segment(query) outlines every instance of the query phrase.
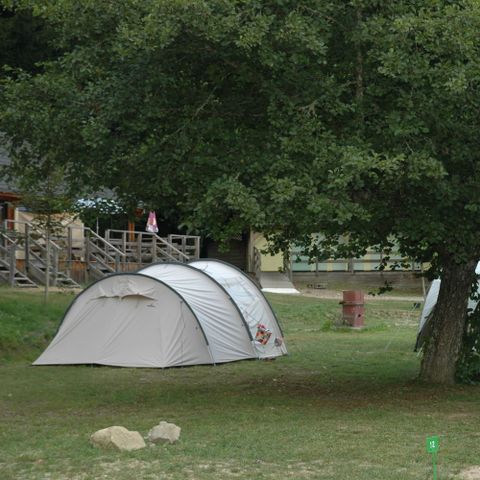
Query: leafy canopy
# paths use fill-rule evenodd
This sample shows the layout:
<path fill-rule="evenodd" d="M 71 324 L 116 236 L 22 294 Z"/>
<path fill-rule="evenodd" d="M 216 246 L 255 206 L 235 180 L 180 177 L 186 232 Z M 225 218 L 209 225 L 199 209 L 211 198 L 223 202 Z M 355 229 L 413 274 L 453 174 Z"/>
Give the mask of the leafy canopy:
<path fill-rule="evenodd" d="M 24 73 L 3 82 L 0 127 L 13 141 L 11 148 L 19 170 L 28 157 L 20 155 L 25 146 L 63 165 L 65 178 L 77 190 L 110 187 L 132 208 L 140 200 L 165 218 L 181 220 L 188 227 L 224 240 L 251 227 L 267 233 L 275 249 L 294 241 L 303 243 L 310 254 L 358 254 L 371 244 L 389 247 L 392 234 L 398 239 L 402 251 L 413 258 L 438 262 L 454 254 L 459 260 L 479 254 L 475 235 L 479 228 L 478 152 L 479 60 L 477 34 L 480 24 L 479 2 L 363 1 L 244 1 L 128 0 L 123 2 L 62 0 L 46 2 L 25 2 L 54 32 L 54 48 L 64 53 L 58 59 L 47 62 L 41 74 Z M 324 232 L 321 242 L 314 242 L 311 232 Z M 339 237 L 348 234 L 349 242 L 338 246 Z"/>

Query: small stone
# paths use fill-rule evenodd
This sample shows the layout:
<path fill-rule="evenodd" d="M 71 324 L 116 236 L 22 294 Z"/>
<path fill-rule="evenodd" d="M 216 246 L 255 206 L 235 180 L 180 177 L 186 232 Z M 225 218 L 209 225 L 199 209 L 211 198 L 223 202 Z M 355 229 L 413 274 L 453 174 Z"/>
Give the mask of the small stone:
<path fill-rule="evenodd" d="M 145 441 L 138 431 L 130 431 L 122 426 L 112 426 L 107 428 L 99 430 L 90 436 L 90 440 L 91 444 L 96 447 L 107 448 L 115 448 L 122 451 L 128 451 L 137 450 L 146 447 Z"/>
<path fill-rule="evenodd" d="M 180 436 L 181 428 L 174 424 L 163 421 L 161 421 L 158 425 L 154 427 L 149 431 L 148 438 L 149 441 L 156 444 L 159 443 L 172 443 L 177 442 Z"/>

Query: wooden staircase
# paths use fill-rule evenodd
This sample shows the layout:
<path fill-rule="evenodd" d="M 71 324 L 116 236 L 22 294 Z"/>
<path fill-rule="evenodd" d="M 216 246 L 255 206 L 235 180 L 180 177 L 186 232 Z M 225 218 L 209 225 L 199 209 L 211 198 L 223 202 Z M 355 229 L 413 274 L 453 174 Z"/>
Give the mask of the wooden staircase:
<path fill-rule="evenodd" d="M 10 287 L 29 288 L 38 288 L 38 285 L 22 272 L 16 268 L 16 252 L 19 247 L 18 240 L 14 240 L 1 231 L 0 236 L 0 283 L 7 283 Z"/>
<path fill-rule="evenodd" d="M 29 222 L 6 220 L 0 239 L 0 283 L 7 283 L 12 286 L 36 287 L 40 284 L 45 284 L 48 276 L 50 285 L 63 288 L 80 288 L 79 284 L 71 277 L 71 273 L 76 268 L 84 268 L 86 282 L 92 279 L 97 280 L 114 273 L 135 271 L 151 263 L 168 261 L 185 263 L 200 256 L 200 236 L 173 235 L 163 238 L 153 233 L 121 230 L 106 230 L 105 239 L 89 228 L 72 226 L 65 227 L 61 233 L 51 237 L 47 243 L 44 232 Z M 16 264 L 23 259 L 24 271 L 20 271 Z"/>
<path fill-rule="evenodd" d="M 49 240 L 47 249 L 47 242 L 44 233 L 29 222 L 12 221 L 8 220 L 5 226 L 9 226 L 8 222 L 17 227 L 21 226 L 21 230 L 6 229 L 2 232 L 2 236 L 4 243 L 15 244 L 15 249 L 11 247 L 11 254 L 9 258 L 10 264 L 16 264 L 18 254 L 21 253 L 24 259 L 24 272 L 20 272 L 16 269 L 19 274 L 16 278 L 25 277 L 13 285 L 9 282 L 10 285 L 15 286 L 26 285 L 30 282 L 29 286 L 41 284 L 45 284 L 49 275 L 49 285 L 62 288 L 80 288 L 80 285 L 76 282 L 65 272 L 59 269 L 59 258 L 63 248 L 54 241 Z"/>
<path fill-rule="evenodd" d="M 87 270 L 95 279 L 99 279 L 116 272 L 120 272 L 125 270 L 125 264 L 127 260 L 127 255 L 112 244 L 108 240 L 103 238 L 90 229 L 85 227 L 84 231 L 85 237 L 85 257 L 87 264 Z"/>

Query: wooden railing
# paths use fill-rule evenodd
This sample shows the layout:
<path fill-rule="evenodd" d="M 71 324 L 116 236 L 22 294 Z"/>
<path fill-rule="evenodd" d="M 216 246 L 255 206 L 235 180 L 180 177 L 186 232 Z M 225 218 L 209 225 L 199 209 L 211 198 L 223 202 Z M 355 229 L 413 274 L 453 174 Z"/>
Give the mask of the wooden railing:
<path fill-rule="evenodd" d="M 16 251 L 18 247 L 18 241 L 11 238 L 7 235 L 0 231 L 0 260 L 5 266 L 8 270 L 8 279 L 6 279 L 11 287 L 13 287 L 15 283 L 16 259 Z"/>
<path fill-rule="evenodd" d="M 8 233 L 7 237 L 16 238 L 17 245 L 22 245 L 24 248 L 17 248 L 16 251 L 23 252 L 25 263 L 25 271 L 27 275 L 33 277 L 40 282 L 45 283 L 47 274 L 49 275 L 50 284 L 55 286 L 57 282 L 59 262 L 59 256 L 62 249 L 56 242 L 50 239 L 48 243 L 48 248 L 44 232 L 38 227 L 27 221 L 11 220 L 5 220 L 4 225 L 5 229 Z"/>
<path fill-rule="evenodd" d="M 169 261 L 186 262 L 192 258 L 167 240 L 159 236 L 154 233 L 133 231 L 117 230 L 110 229 L 105 232 L 106 240 L 124 253 L 129 260 L 140 264 L 147 263 L 152 263 L 160 261 Z"/>
<path fill-rule="evenodd" d="M 7 240 L 15 243 L 15 252 L 12 259 L 25 259 L 25 274 L 30 274 L 42 284 L 46 279 L 47 262 L 49 265 L 50 283 L 55 286 L 58 277 L 60 283 L 64 283 L 65 279 L 70 279 L 77 262 L 85 265 L 87 275 L 85 279 L 91 274 L 97 278 L 117 272 L 135 270 L 143 265 L 160 261 L 186 262 L 200 257 L 200 236 L 171 235 L 166 239 L 152 233 L 121 230 L 106 230 L 105 239 L 89 228 L 71 225 L 56 230 L 55 235 L 50 238 L 47 250 L 45 234 L 41 229 L 26 221 L 8 220 L 4 224 Z M 3 245 L 0 255 L 6 258 L 11 256 Z M 49 250 L 49 262 L 45 261 Z"/>
<path fill-rule="evenodd" d="M 175 234 L 170 234 L 167 238 L 168 242 L 174 246 L 185 254 L 191 259 L 200 259 L 200 236 L 196 236 Z"/>
<path fill-rule="evenodd" d="M 83 227 L 69 226 L 67 229 L 67 236 L 66 241 L 67 255 L 69 266 L 69 270 L 71 270 L 73 262 L 77 260 L 84 261 L 88 272 L 93 272 L 94 276 L 99 277 L 126 270 L 127 255 L 122 251 L 88 227 Z M 83 238 L 75 245 L 73 231 L 80 230 Z"/>

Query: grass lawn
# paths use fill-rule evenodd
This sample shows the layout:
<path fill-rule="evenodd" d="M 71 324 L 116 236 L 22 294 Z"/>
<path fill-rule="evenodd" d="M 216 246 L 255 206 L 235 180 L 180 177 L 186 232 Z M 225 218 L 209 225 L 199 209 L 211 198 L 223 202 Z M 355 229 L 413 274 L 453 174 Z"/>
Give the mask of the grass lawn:
<path fill-rule="evenodd" d="M 411 302 L 374 300 L 367 306 L 365 331 L 354 331 L 333 328 L 340 311 L 338 301 L 273 295 L 269 297 L 284 328 L 290 355 L 272 362 L 248 361 L 222 365 L 160 370 L 99 367 L 30 367 L 29 363 L 45 347 L 72 295 L 55 293 L 48 308 L 42 305 L 41 294 L 0 289 L 0 480 L 181 479 L 342 479 L 349 480 L 424 479 L 433 478 L 430 455 L 425 452 L 426 435 L 440 435 L 439 479 L 453 478 L 464 468 L 480 464 L 480 386 L 430 387 L 415 382 L 420 360 L 412 350 L 415 339 L 418 311 L 413 311 Z M 178 444 L 151 447 L 131 453 L 96 450 L 88 444 L 89 435 L 98 429 L 113 425 L 121 425 L 144 434 L 161 420 L 174 422 L 183 429 Z"/>

